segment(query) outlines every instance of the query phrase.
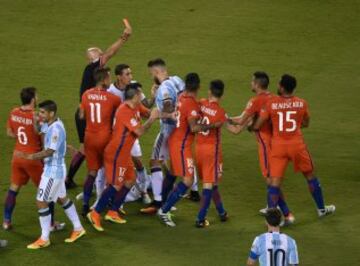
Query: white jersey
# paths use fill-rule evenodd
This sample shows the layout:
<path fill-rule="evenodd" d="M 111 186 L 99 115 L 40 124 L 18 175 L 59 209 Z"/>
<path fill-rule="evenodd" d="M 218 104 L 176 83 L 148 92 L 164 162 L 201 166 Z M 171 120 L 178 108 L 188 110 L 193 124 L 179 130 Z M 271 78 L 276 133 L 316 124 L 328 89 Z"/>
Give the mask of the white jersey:
<path fill-rule="evenodd" d="M 121 101 L 124 102 L 125 100 L 125 88 L 121 89 L 117 88 L 113 82 L 108 89 L 107 91 L 121 98 Z M 146 97 L 143 92 L 142 94 L 141 92 L 141 101 L 143 101 Z M 135 83 L 137 81 L 131 81 L 131 83 Z"/>
<path fill-rule="evenodd" d="M 252 245 L 250 254 L 250 258 L 254 260 L 259 260 L 260 266 L 282 266 L 295 265 L 299 264 L 299 261 L 297 247 L 295 240 L 285 234 L 280 233 L 276 232 L 269 232 L 263 234 L 256 237 Z"/>
<path fill-rule="evenodd" d="M 50 125 L 46 124 L 43 125 L 41 132 L 45 133 L 44 142 L 44 149 L 50 149 L 55 152 L 51 156 L 44 159 L 44 170 L 43 175 L 50 178 L 59 179 L 65 179 L 66 175 L 65 155 L 66 153 L 66 132 L 62 122 L 59 118 Z"/>

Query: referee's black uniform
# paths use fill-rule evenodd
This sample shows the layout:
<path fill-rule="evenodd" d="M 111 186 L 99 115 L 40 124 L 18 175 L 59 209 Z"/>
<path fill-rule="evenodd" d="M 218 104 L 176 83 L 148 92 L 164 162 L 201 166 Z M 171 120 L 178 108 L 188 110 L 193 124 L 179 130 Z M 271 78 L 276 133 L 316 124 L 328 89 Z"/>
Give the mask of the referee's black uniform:
<path fill-rule="evenodd" d="M 81 103 L 82 96 L 85 91 L 96 86 L 96 82 L 94 76 L 94 71 L 99 68 L 102 67 L 101 62 L 101 57 L 95 61 L 88 64 L 85 68 L 83 73 L 82 80 L 80 88 L 80 101 Z M 80 143 L 84 143 L 84 139 L 86 124 L 86 120 L 84 119 L 80 119 L 79 116 L 79 108 L 78 108 L 75 114 L 75 119 L 77 131 Z"/>

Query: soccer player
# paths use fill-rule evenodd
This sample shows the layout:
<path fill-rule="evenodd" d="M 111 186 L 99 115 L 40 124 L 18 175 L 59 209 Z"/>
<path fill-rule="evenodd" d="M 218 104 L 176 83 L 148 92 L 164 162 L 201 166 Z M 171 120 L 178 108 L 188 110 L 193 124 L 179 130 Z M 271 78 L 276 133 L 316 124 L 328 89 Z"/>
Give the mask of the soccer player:
<path fill-rule="evenodd" d="M 29 249 L 37 249 L 44 248 L 50 245 L 50 239 L 49 239 L 51 223 L 51 217 L 49 207 L 49 202 L 57 202 L 61 204 L 67 216 L 73 224 L 74 229 L 70 237 L 64 240 L 67 243 L 72 243 L 87 233 L 81 225 L 74 203 L 66 196 L 65 180 L 66 172 L 65 158 L 66 148 L 66 134 L 64 126 L 62 122 L 57 116 L 57 106 L 55 102 L 48 100 L 39 104 L 39 117 L 45 122 L 46 132 L 44 139 L 44 149 L 36 153 L 28 153 L 20 151 L 15 151 L 14 155 L 20 158 L 30 160 L 44 160 L 44 167 L 39 186 L 37 196 L 37 203 L 40 223 L 42 231 L 39 239 L 26 247 Z"/>
<path fill-rule="evenodd" d="M 268 232 L 260 235 L 256 237 L 252 245 L 249 257 L 247 261 L 247 266 L 251 266 L 256 265 L 258 259 L 260 266 L 274 265 L 275 266 L 281 265 L 282 266 L 298 265 L 299 261 L 297 248 L 296 241 L 292 238 L 287 235 L 280 232 L 280 225 L 282 217 L 281 213 L 278 209 L 274 208 L 268 208 L 265 215 L 266 223 L 268 228 Z"/>
<path fill-rule="evenodd" d="M 163 186 L 168 187 L 172 187 L 175 181 L 176 177 L 169 172 L 166 166 L 166 162 L 169 158 L 168 151 L 168 138 L 176 126 L 176 122 L 171 119 L 160 119 L 160 131 L 157 136 L 153 148 L 153 150 L 150 162 L 151 172 L 151 183 L 154 199 L 152 203 L 149 207 L 141 209 L 141 213 L 148 214 L 155 214 L 162 204 L 165 199 L 162 195 Z M 170 77 L 164 60 L 159 58 L 148 61 L 148 67 L 151 75 L 155 83 L 159 85 L 156 94 L 155 102 L 157 107 L 161 112 L 172 113 L 175 109 L 178 95 L 180 95 L 184 88 L 184 82 L 179 77 L 175 76 Z M 163 175 L 163 168 L 165 169 L 166 175 L 165 181 Z"/>
<path fill-rule="evenodd" d="M 82 119 L 86 119 L 86 126 L 84 142 L 84 149 L 88 168 L 88 172 L 83 189 L 83 210 L 82 214 L 86 216 L 89 210 L 89 203 L 98 170 L 103 167 L 103 156 L 105 148 L 109 141 L 111 136 L 111 131 L 113 122 L 113 118 L 116 110 L 121 103 L 121 99 L 113 94 L 107 91 L 111 83 L 110 68 L 100 68 L 95 71 L 94 76 L 97 83 L 95 87 L 86 91 L 82 96 L 79 117 Z"/>
<path fill-rule="evenodd" d="M 218 186 L 222 176 L 223 163 L 222 159 L 221 128 L 215 128 L 205 131 L 199 132 L 196 137 L 195 154 L 196 152 L 196 164 L 199 174 L 199 175 L 203 182 L 203 187 L 200 208 L 195 225 L 200 228 L 206 227 L 210 224 L 206 219 L 206 215 L 212 199 L 215 204 L 217 210 L 221 221 L 225 222 L 228 218 L 227 212 L 225 211 Z M 219 104 L 224 92 L 224 83 L 220 79 L 211 81 L 208 95 L 208 99 L 201 99 L 199 103 L 201 114 L 201 123 L 204 124 L 225 123 L 226 127 L 231 133 L 238 134 L 245 126 L 233 125 L 227 122 L 228 120 L 225 110 Z"/>
<path fill-rule="evenodd" d="M 128 40 L 132 33 L 132 28 L 128 21 L 125 18 L 123 21 L 125 28 L 122 34 L 119 39 L 115 42 L 104 52 L 100 48 L 96 47 L 88 48 L 86 52 L 86 56 L 88 60 L 89 64 L 85 68 L 83 73 L 82 80 L 80 88 L 80 101 L 81 101 L 83 93 L 87 90 L 96 86 L 96 81 L 94 77 L 94 73 L 95 69 L 104 67 L 106 64 L 118 51 Z M 75 119 L 77 131 L 79 139 L 80 145 L 79 151 L 75 153 L 73 157 L 71 162 L 66 180 L 67 188 L 71 188 L 77 185 L 73 182 L 73 178 L 85 158 L 83 147 L 85 132 L 86 124 L 85 120 L 79 118 L 79 108 L 75 114 Z"/>
<path fill-rule="evenodd" d="M 273 94 L 268 90 L 269 82 L 269 78 L 267 74 L 262 71 L 258 71 L 253 74 L 253 78 L 251 82 L 251 89 L 256 95 L 249 100 L 246 107 L 239 118 L 232 119 L 242 125 L 246 125 L 250 119 L 252 121 L 260 116 L 260 111 L 273 96 Z M 270 121 L 266 121 L 262 126 L 255 134 L 258 146 L 258 152 L 261 172 L 268 186 L 269 180 L 269 172 L 270 168 L 269 163 L 270 159 L 271 141 L 272 130 Z M 280 189 L 279 206 L 285 218 L 286 223 L 290 224 L 294 222 L 295 218 L 289 209 L 287 205 L 283 194 Z M 263 216 L 266 212 L 266 208 L 259 211 Z"/>
<path fill-rule="evenodd" d="M 278 92 L 279 96 L 275 96 L 267 102 L 259 117 L 254 125 L 254 130 L 259 130 L 266 121 L 270 120 L 272 124 L 271 155 L 270 158 L 270 180 L 268 188 L 268 206 L 271 208 L 278 206 L 281 192 L 280 189 L 288 163 L 292 161 L 296 172 L 300 171 L 307 180 L 310 192 L 316 204 L 319 217 L 334 213 L 336 209 L 334 205 L 325 206 L 323 198 L 322 191 L 318 178 L 315 176 L 313 163 L 302 134 L 301 129 L 309 126 L 310 118 L 307 101 L 293 95 L 297 84 L 295 77 L 286 74 L 282 76 L 278 86 Z"/>
<path fill-rule="evenodd" d="M 144 204 L 151 204 L 151 199 L 147 192 L 147 188 L 150 186 L 150 181 L 145 168 L 142 162 L 142 152 L 139 140 L 137 138 L 131 151 L 132 158 L 137 172 L 137 183 L 141 185 L 141 190 Z M 120 64 L 115 67 L 116 82 L 110 85 L 108 91 L 119 97 L 124 101 L 124 95 L 127 84 L 128 85 L 132 82 L 134 82 L 132 72 L 130 66 L 126 64 Z M 152 94 L 149 100 L 141 91 L 141 104 L 147 108 L 150 108 L 154 105 L 156 88 L 154 85 L 151 90 Z"/>
<path fill-rule="evenodd" d="M 125 92 L 125 101 L 117 110 L 114 120 L 114 124 L 111 139 L 106 147 L 104 156 L 105 164 L 105 174 L 108 184 L 96 206 L 92 211 L 88 213 L 87 217 L 97 231 L 104 231 L 103 227 L 101 226 L 100 215 L 109 203 L 109 199 L 113 199 L 112 206 L 105 216 L 105 220 L 117 223 L 125 223 L 118 213 L 118 209 L 123 203 L 129 191 L 134 184 L 135 180 L 134 167 L 131 155 L 131 150 L 136 139 L 146 133 L 151 126 L 159 116 L 158 110 L 154 108 L 149 118 L 142 126 L 139 113 L 139 108 L 141 101 L 141 93 L 138 83 L 127 85 Z"/>
<path fill-rule="evenodd" d="M 176 113 L 177 115 L 177 121 L 168 141 L 171 165 L 171 169 L 170 172 L 174 179 L 178 176 L 182 178 L 182 179 L 168 196 L 167 195 L 172 188 L 172 185 L 163 190 L 163 196 L 166 200 L 162 207 L 158 211 L 157 213 L 160 218 L 167 226 L 173 227 L 177 225 L 172 221 L 170 212 L 171 208 L 175 205 L 192 185 L 193 184 L 194 168 L 194 162 L 192 152 L 192 144 L 196 133 L 201 131 L 205 132 L 208 130 L 222 126 L 222 122 L 218 122 L 214 124 L 202 124 L 198 123 L 200 118 L 200 109 L 196 99 L 197 94 L 200 87 L 200 79 L 197 73 L 188 73 L 185 79 L 185 90 L 179 97 Z"/>
<path fill-rule="evenodd" d="M 20 96 L 22 104 L 21 106 L 13 109 L 10 114 L 7 123 L 7 135 L 12 138 L 16 139 L 15 150 L 27 153 L 35 153 L 42 150 L 41 136 L 38 127 L 38 118 L 35 112 L 36 102 L 36 88 L 32 87 L 26 87 L 21 90 Z M 8 230 L 12 228 L 12 216 L 16 203 L 16 198 L 22 186 L 27 184 L 30 179 L 31 179 L 35 186 L 38 187 L 43 169 L 43 163 L 40 161 L 29 161 L 13 156 L 11 163 L 11 183 L 5 201 L 4 214 L 3 229 Z M 50 208 L 52 216 L 51 222 L 52 224 L 51 231 L 62 230 L 66 224 L 62 223 L 54 222 L 54 207 L 52 202 Z"/>

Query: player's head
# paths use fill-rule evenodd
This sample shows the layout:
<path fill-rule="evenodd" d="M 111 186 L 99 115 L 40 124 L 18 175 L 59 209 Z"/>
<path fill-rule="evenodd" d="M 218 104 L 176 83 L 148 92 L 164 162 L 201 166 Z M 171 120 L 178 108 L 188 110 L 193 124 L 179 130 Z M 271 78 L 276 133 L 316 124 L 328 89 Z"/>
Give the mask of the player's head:
<path fill-rule="evenodd" d="M 36 106 L 37 97 L 36 92 L 36 88 L 34 87 L 26 87 L 21 90 L 20 97 L 23 106 L 24 105 L 31 105 L 34 109 Z"/>
<path fill-rule="evenodd" d="M 281 95 L 289 95 L 293 94 L 297 84 L 296 78 L 295 77 L 288 74 L 284 74 L 281 78 L 278 85 L 278 94 Z"/>
<path fill-rule="evenodd" d="M 88 48 L 86 52 L 86 55 L 89 62 L 93 62 L 99 59 L 100 57 L 103 53 L 101 49 L 97 47 L 90 47 L 92 48 Z"/>
<path fill-rule="evenodd" d="M 253 75 L 253 77 L 251 83 L 251 89 L 253 92 L 257 92 L 259 90 L 267 90 L 270 82 L 269 77 L 266 72 L 260 71 L 256 71 Z"/>
<path fill-rule="evenodd" d="M 46 100 L 40 103 L 39 104 L 39 115 L 42 120 L 47 123 L 48 122 L 53 121 L 56 117 L 57 110 L 57 106 L 55 102 L 51 100 Z"/>
<path fill-rule="evenodd" d="M 268 208 L 266 212 L 265 218 L 268 226 L 273 227 L 279 227 L 281 222 L 282 216 L 282 215 L 279 209 L 275 208 Z"/>
<path fill-rule="evenodd" d="M 224 91 L 224 84 L 222 80 L 218 79 L 217 80 L 213 80 L 210 82 L 209 93 L 210 96 L 220 99 L 223 95 Z"/>
<path fill-rule="evenodd" d="M 102 86 L 104 88 L 108 88 L 111 84 L 111 77 L 110 68 L 106 67 L 107 68 L 99 68 L 95 69 L 94 74 L 94 78 L 98 86 Z"/>
<path fill-rule="evenodd" d="M 197 93 L 200 88 L 200 78 L 198 74 L 196 73 L 188 73 L 185 77 L 185 91 L 188 92 L 193 93 Z"/>
<path fill-rule="evenodd" d="M 136 106 L 140 104 L 141 102 L 141 84 L 136 82 L 132 83 L 131 83 L 126 86 L 125 93 L 124 95 L 125 101 L 131 102 L 132 104 Z"/>
<path fill-rule="evenodd" d="M 132 72 L 130 66 L 126 64 L 118 64 L 115 68 L 115 74 L 118 82 L 122 85 L 126 85 L 130 84 L 130 83 L 133 78 Z"/>
<path fill-rule="evenodd" d="M 167 75 L 167 71 L 166 64 L 164 60 L 160 58 L 155 58 L 157 59 L 150 60 L 147 65 L 149 69 L 149 71 L 156 84 L 160 84 L 159 78 L 162 76 Z"/>

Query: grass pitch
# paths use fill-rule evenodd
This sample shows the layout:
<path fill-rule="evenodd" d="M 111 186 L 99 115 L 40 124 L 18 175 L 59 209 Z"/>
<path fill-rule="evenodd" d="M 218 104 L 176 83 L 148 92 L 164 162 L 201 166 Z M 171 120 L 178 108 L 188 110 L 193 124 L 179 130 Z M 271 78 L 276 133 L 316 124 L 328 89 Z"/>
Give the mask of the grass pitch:
<path fill-rule="evenodd" d="M 182 76 L 191 71 L 200 73 L 202 81 L 202 95 L 206 96 L 206 87 L 211 79 L 220 78 L 226 82 L 226 92 L 222 104 L 230 115 L 240 114 L 251 94 L 249 84 L 253 71 L 264 70 L 271 75 L 271 90 L 275 92 L 277 80 L 285 72 L 293 74 L 298 78 L 298 95 L 308 100 L 312 116 L 311 127 L 305 131 L 305 137 L 315 161 L 317 173 L 321 180 L 326 202 L 336 204 L 336 215 L 319 220 L 304 179 L 289 169 L 284 187 L 289 205 L 297 218 L 297 224 L 283 230 L 297 240 L 301 265 L 360 265 L 359 247 L 360 239 L 359 221 L 360 123 L 358 112 L 360 75 L 360 22 L 358 1 L 266 1 L 206 0 L 160 1 L 140 0 L 126 1 L 62 0 L 34 1 L 2 0 L 0 12 L 1 35 L 0 120 L 3 126 L 11 108 L 19 103 L 18 96 L 20 88 L 31 85 L 38 87 L 40 100 L 51 98 L 58 102 L 60 116 L 66 125 L 69 144 L 77 144 L 73 114 L 78 103 L 78 92 L 82 72 L 86 62 L 84 56 L 85 48 L 97 45 L 104 49 L 116 39 L 122 31 L 122 17 L 129 17 L 135 31 L 129 42 L 108 64 L 112 67 L 123 62 L 130 64 L 137 79 L 150 89 L 151 82 L 146 67 L 147 60 L 162 56 L 168 63 L 170 72 Z M 10 232 L 0 231 L 0 238 L 9 239 L 9 247 L 0 250 L 0 265 L 225 265 L 244 265 L 254 237 L 265 230 L 263 219 L 256 212 L 265 205 L 265 188 L 258 166 L 255 138 L 246 132 L 238 136 L 223 133 L 223 144 L 225 171 L 222 192 L 225 205 L 231 217 L 228 223 L 219 223 L 213 206 L 208 214 L 212 226 L 202 231 L 193 227 L 198 208 L 196 204 L 183 200 L 178 206 L 175 219 L 178 225 L 175 229 L 166 228 L 154 217 L 144 217 L 139 214 L 140 202 L 126 205 L 128 224 L 121 225 L 104 224 L 106 231 L 100 235 L 84 222 L 88 234 L 76 244 L 68 245 L 62 242 L 70 232 L 70 225 L 65 231 L 52 235 L 52 247 L 38 251 L 27 251 L 25 246 L 39 235 L 39 226 L 35 203 L 35 189 L 31 184 L 23 189 L 18 197 L 13 223 L 15 228 Z M 6 138 L 4 128 L 0 131 L 1 155 L 0 200 L 4 199 L 9 183 L 10 165 L 13 141 Z M 141 140 L 145 160 L 149 157 L 157 126 Z M 75 179 L 81 184 L 85 173 L 84 166 Z M 57 219 L 66 220 L 61 208 L 57 208 Z M 69 191 L 72 199 L 81 188 Z"/>

